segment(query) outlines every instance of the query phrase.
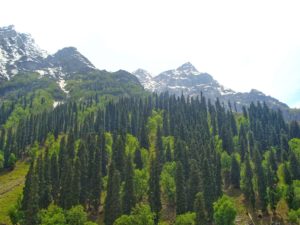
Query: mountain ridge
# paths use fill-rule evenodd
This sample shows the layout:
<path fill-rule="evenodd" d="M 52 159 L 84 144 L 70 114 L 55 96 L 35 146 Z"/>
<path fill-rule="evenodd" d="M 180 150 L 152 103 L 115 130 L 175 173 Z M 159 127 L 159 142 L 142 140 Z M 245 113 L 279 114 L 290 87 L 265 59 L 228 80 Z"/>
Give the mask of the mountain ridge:
<path fill-rule="evenodd" d="M 288 105 L 271 96 L 265 94 L 257 89 L 253 88 L 248 92 L 238 92 L 223 86 L 208 73 L 204 72 L 200 72 L 189 61 L 176 68 L 164 71 L 155 76 L 146 76 L 151 73 L 139 68 L 138 74 L 135 70 L 133 73 L 140 81 L 146 90 L 158 93 L 168 92 L 177 96 L 183 95 L 191 97 L 199 96 L 202 94 L 212 101 L 216 101 L 218 99 L 226 106 L 230 107 L 228 103 L 229 102 L 234 105 L 234 109 L 238 112 L 242 112 L 243 106 L 248 107 L 250 106 L 251 102 L 258 103 L 265 103 L 272 109 L 277 110 L 281 110 L 285 117 L 289 119 L 300 119 L 300 113 L 296 109 L 290 109 Z M 289 112 L 293 110 L 293 114 Z M 143 74 L 143 70 L 146 74 Z"/>
<path fill-rule="evenodd" d="M 187 62 L 174 69 L 164 71 L 155 76 L 143 69 L 138 69 L 132 73 L 118 71 L 114 73 L 99 70 L 84 56 L 74 47 L 66 47 L 59 50 L 53 54 L 49 54 L 38 46 L 30 34 L 17 32 L 14 26 L 9 26 L 0 28 L 0 83 L 11 79 L 18 74 L 28 73 L 36 73 L 43 77 L 47 77 L 56 81 L 57 85 L 65 94 L 75 93 L 69 90 L 70 87 L 68 79 L 71 81 L 72 87 L 77 86 L 81 88 L 88 88 L 97 91 L 94 87 L 104 88 L 109 92 L 108 87 L 111 87 L 112 79 L 117 82 L 119 86 L 126 86 L 125 80 L 132 83 L 129 85 L 142 85 L 146 91 L 159 93 L 168 92 L 178 96 L 182 94 L 192 97 L 198 96 L 202 94 L 213 102 L 217 99 L 221 100 L 226 106 L 228 102 L 234 103 L 235 110 L 241 112 L 243 106 L 248 107 L 251 102 L 265 102 L 270 108 L 282 110 L 286 118 L 290 117 L 300 119 L 300 113 L 297 111 L 290 116 L 290 108 L 285 104 L 274 98 L 254 89 L 249 92 L 237 92 L 229 88 L 223 86 L 208 73 L 199 72 L 191 62 Z M 98 85 L 93 84 L 87 76 L 87 74 L 97 80 L 97 82 L 108 82 L 107 85 L 98 84 Z M 88 79 L 89 85 L 78 85 L 84 79 Z M 121 79 L 120 74 L 124 75 L 126 79 Z M 117 88 L 117 84 L 113 84 L 113 88 Z M 86 77 L 81 75 L 86 73 Z M 107 80 L 106 76 L 111 76 Z M 138 78 L 136 81 L 132 77 Z M 98 76 L 102 77 L 100 80 Z"/>
<path fill-rule="evenodd" d="M 55 53 L 51 55 L 37 45 L 30 34 L 16 32 L 14 25 L 0 28 L 0 80 L 8 80 L 18 73 L 29 72 L 36 72 L 43 76 L 45 75 L 51 77 L 60 78 L 76 72 L 80 72 L 87 73 L 96 70 L 96 67 L 74 47 L 66 47 L 59 50 Z"/>

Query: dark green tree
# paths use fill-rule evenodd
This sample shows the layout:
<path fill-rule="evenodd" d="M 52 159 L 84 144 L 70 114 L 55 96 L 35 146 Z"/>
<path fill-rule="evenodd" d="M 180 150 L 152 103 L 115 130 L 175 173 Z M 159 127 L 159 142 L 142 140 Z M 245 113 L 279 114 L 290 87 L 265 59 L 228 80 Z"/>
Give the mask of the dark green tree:
<path fill-rule="evenodd" d="M 176 214 L 178 215 L 182 214 L 186 212 L 186 197 L 185 182 L 182 165 L 180 161 L 177 161 L 176 166 L 176 175 L 175 179 L 176 185 Z"/>
<path fill-rule="evenodd" d="M 290 169 L 293 180 L 297 180 L 300 179 L 300 166 L 298 160 L 295 155 L 294 152 L 291 151 L 289 159 L 290 163 Z"/>
<path fill-rule="evenodd" d="M 112 225 L 116 219 L 120 216 L 122 212 L 121 208 L 120 189 L 120 173 L 115 169 L 114 162 L 111 162 L 109 169 L 107 189 L 107 195 L 105 200 L 104 211 L 104 221 L 106 225 Z"/>
<path fill-rule="evenodd" d="M 141 152 L 140 148 L 137 148 L 135 151 L 134 160 L 135 166 L 136 164 L 136 169 L 141 169 L 143 168 L 143 164 Z"/>
<path fill-rule="evenodd" d="M 207 223 L 207 217 L 205 208 L 204 201 L 203 193 L 202 192 L 198 192 L 200 193 L 197 193 L 194 203 L 194 211 L 196 212 L 195 225 L 206 225 Z"/>
<path fill-rule="evenodd" d="M 130 214 L 133 207 L 135 206 L 136 200 L 133 181 L 134 174 L 131 156 L 130 153 L 127 157 L 126 163 L 125 178 L 124 191 L 123 200 L 122 205 L 123 203 L 123 213 L 126 214 Z"/>
<path fill-rule="evenodd" d="M 258 190 L 258 197 L 260 202 L 260 206 L 263 213 L 267 212 L 268 201 L 267 188 L 266 176 L 264 170 L 262 166 L 262 161 L 261 156 L 258 150 L 256 148 L 254 155 L 255 172 L 257 180 Z"/>
<path fill-rule="evenodd" d="M 161 195 L 160 189 L 160 185 L 159 183 L 160 179 L 159 162 L 155 159 L 157 158 L 151 158 L 150 165 L 150 173 L 149 184 L 148 199 L 151 209 L 151 211 L 155 213 L 155 219 L 156 223 L 158 222 L 159 214 L 162 208 L 160 195 Z"/>
<path fill-rule="evenodd" d="M 51 175 L 52 193 L 53 199 L 56 204 L 58 202 L 58 198 L 60 186 L 59 181 L 59 169 L 58 164 L 57 155 L 55 152 L 51 157 Z"/>
<path fill-rule="evenodd" d="M 238 162 L 235 156 L 236 155 L 232 155 L 231 165 L 230 172 L 230 177 L 231 185 L 235 188 L 240 188 L 240 167 Z"/>
<path fill-rule="evenodd" d="M 172 157 L 171 147 L 169 143 L 168 143 L 166 151 L 166 157 L 165 157 L 167 162 L 171 162 L 173 160 Z"/>
<path fill-rule="evenodd" d="M 199 192 L 200 188 L 200 179 L 199 168 L 198 168 L 196 160 L 194 160 L 194 159 L 190 161 L 190 176 L 188 182 L 187 201 L 187 211 L 193 211 L 194 209 L 194 201 L 197 193 Z"/>
<path fill-rule="evenodd" d="M 255 208 L 255 194 L 252 181 L 253 177 L 253 174 L 252 169 L 250 163 L 249 157 L 246 157 L 245 166 L 245 173 L 244 182 L 245 180 L 244 187 L 244 194 L 247 201 L 250 202 L 251 205 L 254 210 Z"/>
<path fill-rule="evenodd" d="M 33 169 L 27 179 L 29 179 L 29 182 L 27 182 L 28 188 L 28 197 L 26 197 L 26 204 L 24 201 L 25 206 L 24 211 L 24 224 L 27 225 L 34 225 L 38 224 L 38 215 L 37 215 L 39 211 L 39 194 L 38 196 L 39 190 L 38 192 L 39 187 L 39 183 L 38 179 L 37 170 L 32 168 Z"/>

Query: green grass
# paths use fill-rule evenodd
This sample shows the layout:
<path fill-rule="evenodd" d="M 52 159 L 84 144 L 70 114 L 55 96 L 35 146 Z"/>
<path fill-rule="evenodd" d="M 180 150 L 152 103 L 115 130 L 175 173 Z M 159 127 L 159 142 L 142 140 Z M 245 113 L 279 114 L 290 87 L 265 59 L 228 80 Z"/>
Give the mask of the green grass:
<path fill-rule="evenodd" d="M 14 170 L 10 172 L 4 172 L 0 173 L 0 224 L 7 224 L 7 225 L 11 224 L 8 214 L 9 209 L 15 204 L 23 189 L 25 179 L 25 175 L 26 175 L 29 168 L 29 164 L 25 162 L 18 162 Z"/>

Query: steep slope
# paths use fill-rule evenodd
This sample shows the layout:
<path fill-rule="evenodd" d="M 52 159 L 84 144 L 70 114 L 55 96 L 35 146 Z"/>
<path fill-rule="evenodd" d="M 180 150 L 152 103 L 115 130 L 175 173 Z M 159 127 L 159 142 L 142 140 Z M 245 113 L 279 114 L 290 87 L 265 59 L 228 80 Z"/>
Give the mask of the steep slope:
<path fill-rule="evenodd" d="M 16 96 L 26 96 L 33 93 L 38 90 L 45 90 L 52 96 L 55 101 L 61 101 L 67 97 L 76 98 L 82 98 L 97 94 L 102 95 L 122 95 L 141 94 L 145 91 L 135 76 L 124 71 L 120 71 L 113 73 L 98 70 L 93 64 L 74 47 L 70 47 L 64 48 L 51 55 L 39 48 L 30 34 L 25 34 L 17 32 L 13 26 L 0 28 L 0 100 L 4 98 L 16 98 Z"/>
<path fill-rule="evenodd" d="M 7 80 L 20 72 L 31 71 L 37 70 L 44 64 L 44 60 L 47 55 L 47 53 L 39 48 L 35 43 L 31 36 L 28 34 L 19 33 L 15 31 L 14 26 L 10 26 L 6 27 L 0 28 L 0 80 Z"/>
<path fill-rule="evenodd" d="M 144 87 L 146 89 L 152 91 L 154 90 L 156 83 L 153 78 L 153 77 L 150 73 L 145 70 L 141 69 L 138 69 L 132 73 L 137 77 L 140 82 Z"/>

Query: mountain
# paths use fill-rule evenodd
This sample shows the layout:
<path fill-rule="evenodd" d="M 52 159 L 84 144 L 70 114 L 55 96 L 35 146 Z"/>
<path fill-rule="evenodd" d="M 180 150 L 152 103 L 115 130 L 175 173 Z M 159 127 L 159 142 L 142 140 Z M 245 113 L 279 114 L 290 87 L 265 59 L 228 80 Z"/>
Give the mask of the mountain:
<path fill-rule="evenodd" d="M 31 72 L 36 72 L 41 75 L 52 76 L 58 78 L 74 73 L 80 72 L 84 72 L 84 73 L 96 70 L 93 64 L 86 58 L 78 52 L 76 48 L 70 47 L 59 50 L 56 54 L 50 55 L 45 51 L 39 48 L 30 34 L 18 33 L 12 25 L 11 26 L 0 28 L 0 80 L 8 80 L 18 73 Z"/>
<path fill-rule="evenodd" d="M 142 69 L 139 69 L 133 72 L 133 73 L 140 81 L 146 90 L 159 93 L 166 92 L 180 96 L 181 94 L 192 97 L 198 96 L 202 93 L 206 97 L 212 101 L 216 101 L 217 98 L 227 106 L 228 102 L 231 102 L 232 106 L 235 109 L 240 112 L 243 106 L 248 107 L 251 102 L 258 102 L 262 103 L 265 102 L 271 109 L 281 109 L 286 118 L 299 118 L 299 112 L 295 113 L 290 113 L 290 108 L 284 103 L 280 102 L 280 101 L 257 90 L 253 89 L 249 92 L 237 92 L 231 89 L 227 88 L 220 84 L 209 74 L 199 72 L 189 61 L 176 69 L 164 71 L 156 76 L 149 76 L 148 72 Z"/>
<path fill-rule="evenodd" d="M 145 70 L 141 69 L 138 69 L 132 73 L 138 78 L 139 82 L 143 85 L 145 89 L 152 91 L 155 86 L 156 83 L 155 82 L 153 79 L 153 76 Z"/>
<path fill-rule="evenodd" d="M 67 97 L 73 97 L 80 98 L 97 94 L 106 95 L 124 95 L 141 94 L 144 92 L 143 88 L 136 77 L 125 71 L 120 71 L 113 73 L 98 69 L 84 56 L 74 47 L 67 47 L 60 50 L 52 55 L 41 49 L 35 42 L 30 34 L 20 33 L 16 31 L 14 26 L 10 26 L 0 28 L 0 97 L 8 97 L 23 96 L 41 89 L 51 93 L 53 98 L 60 101 Z"/>

